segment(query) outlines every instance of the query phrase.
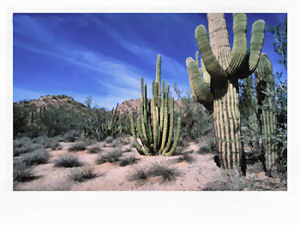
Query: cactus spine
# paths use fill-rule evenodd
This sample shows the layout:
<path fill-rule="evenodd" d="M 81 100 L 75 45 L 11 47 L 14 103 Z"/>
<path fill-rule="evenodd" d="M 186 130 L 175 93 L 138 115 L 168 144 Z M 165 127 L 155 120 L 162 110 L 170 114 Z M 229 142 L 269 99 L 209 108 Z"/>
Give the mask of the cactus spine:
<path fill-rule="evenodd" d="M 218 150 L 218 156 L 220 163 L 223 168 L 239 168 L 242 164 L 242 149 L 240 137 L 240 115 L 239 106 L 238 79 L 248 77 L 256 68 L 261 51 L 264 37 L 265 24 L 263 20 L 259 20 L 254 23 L 252 27 L 252 35 L 250 45 L 250 51 L 248 52 L 246 33 L 247 29 L 247 16 L 243 13 L 233 14 L 233 25 L 234 39 L 232 51 L 230 49 L 229 41 L 224 14 L 207 14 L 210 38 L 209 41 L 206 29 L 204 25 L 199 25 L 195 31 L 195 36 L 203 61 L 201 70 L 197 69 L 197 64 L 191 57 L 187 58 L 186 63 L 190 79 L 191 87 L 196 96 L 197 101 L 202 104 L 209 110 L 213 110 L 214 126 Z M 202 75 L 202 71 L 205 71 L 205 81 Z M 209 79 L 207 79 L 209 73 Z"/>
<path fill-rule="evenodd" d="M 272 141 L 272 137 L 275 133 L 276 128 L 276 124 L 275 113 L 271 110 L 274 109 L 275 99 L 275 85 L 272 68 L 272 65 L 267 55 L 263 53 L 260 58 L 257 68 L 255 72 L 256 82 L 256 94 L 258 106 L 258 116 L 260 123 L 261 130 L 263 138 L 262 143 L 263 148 L 265 156 L 265 163 L 266 171 L 267 175 L 271 175 L 276 169 L 277 155 L 275 151 L 275 146 Z"/>
<path fill-rule="evenodd" d="M 137 140 L 136 131 L 133 119 L 133 114 L 130 115 L 131 131 L 134 140 L 134 144 L 139 153 L 145 155 L 163 155 L 168 156 L 172 155 L 177 146 L 180 133 L 181 120 L 178 116 L 176 133 L 174 135 L 174 97 L 169 98 L 169 85 L 165 86 L 164 80 L 161 87 L 161 56 L 158 54 L 156 68 L 156 80 L 152 82 L 152 99 L 147 99 L 147 85 L 143 83 L 143 77 L 141 80 L 141 97 L 140 114 L 137 120 L 137 129 L 142 145 Z"/>

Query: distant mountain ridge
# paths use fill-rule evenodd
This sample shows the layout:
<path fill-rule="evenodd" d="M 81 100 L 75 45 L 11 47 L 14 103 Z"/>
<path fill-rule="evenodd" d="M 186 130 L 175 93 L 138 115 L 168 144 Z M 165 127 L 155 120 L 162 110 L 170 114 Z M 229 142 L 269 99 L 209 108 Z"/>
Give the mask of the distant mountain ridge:
<path fill-rule="evenodd" d="M 70 109 L 73 109 L 77 107 L 81 108 L 85 108 L 85 105 L 79 102 L 75 101 L 72 97 L 65 95 L 48 95 L 44 96 L 39 97 L 41 98 L 30 100 L 25 100 L 17 102 L 16 103 L 20 105 L 26 107 L 24 108 L 31 107 L 35 107 L 38 109 L 42 107 L 56 107 L 63 106 Z"/>
<path fill-rule="evenodd" d="M 63 106 L 69 109 L 80 108 L 87 108 L 84 104 L 74 100 L 72 97 L 65 95 L 48 95 L 44 96 L 39 97 L 41 98 L 30 100 L 25 100 L 17 102 L 15 103 L 26 108 L 35 107 L 38 109 L 42 107 L 52 107 L 50 106 L 56 107 Z M 140 108 L 141 100 L 139 99 L 129 99 L 131 100 L 126 100 L 119 104 L 117 110 L 120 114 L 128 114 L 131 112 L 135 112 L 139 113 L 140 112 Z M 181 100 L 176 100 L 175 103 L 175 111 L 178 111 L 179 107 L 183 105 L 182 104 Z"/>

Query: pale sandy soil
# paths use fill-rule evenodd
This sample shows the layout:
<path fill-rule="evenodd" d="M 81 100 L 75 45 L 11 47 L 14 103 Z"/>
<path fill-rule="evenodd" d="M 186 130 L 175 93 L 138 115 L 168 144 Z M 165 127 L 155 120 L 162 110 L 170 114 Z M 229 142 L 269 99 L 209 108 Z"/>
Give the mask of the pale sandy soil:
<path fill-rule="evenodd" d="M 197 143 L 193 142 L 189 143 L 187 147 L 184 148 L 184 152 L 192 151 L 189 155 L 193 158 L 191 162 L 186 161 L 178 162 L 179 155 L 167 157 L 161 156 L 140 156 L 132 145 L 132 139 L 129 144 L 123 144 L 119 143 L 114 146 L 110 144 L 102 148 L 103 152 L 115 149 L 120 149 L 124 151 L 129 148 L 131 151 L 122 153 L 122 157 L 134 156 L 139 159 L 135 164 L 122 167 L 118 163 L 110 163 L 96 164 L 97 154 L 89 154 L 87 150 L 71 153 L 67 150 L 72 143 L 65 143 L 61 142 L 62 150 L 48 150 L 50 157 L 48 164 L 36 165 L 32 171 L 37 178 L 28 182 L 16 182 L 14 185 L 14 190 L 21 191 L 61 191 L 65 190 L 80 191 L 129 191 L 133 190 L 152 191 L 156 190 L 165 191 L 189 191 L 212 190 L 269 190 L 274 187 L 278 190 L 286 190 L 286 185 L 281 185 L 281 180 L 278 178 L 267 178 L 259 166 L 248 166 L 247 176 L 242 178 L 232 175 L 228 176 L 223 170 L 217 167 L 214 161 L 214 155 L 210 153 L 206 154 L 199 154 L 198 150 L 207 143 L 201 141 Z M 70 177 L 70 173 L 77 168 L 64 168 L 54 167 L 54 160 L 65 154 L 74 154 L 78 156 L 80 160 L 84 165 L 81 167 L 90 167 L 97 175 L 96 177 L 82 182 L 74 182 Z M 150 168 L 154 164 L 158 164 L 170 168 L 174 168 L 179 173 L 171 180 L 165 182 L 161 176 L 151 177 L 145 180 L 132 180 L 131 178 L 139 168 L 144 169 Z M 251 185 L 247 183 L 253 182 L 253 189 Z M 103 147 L 106 143 L 100 143 Z"/>

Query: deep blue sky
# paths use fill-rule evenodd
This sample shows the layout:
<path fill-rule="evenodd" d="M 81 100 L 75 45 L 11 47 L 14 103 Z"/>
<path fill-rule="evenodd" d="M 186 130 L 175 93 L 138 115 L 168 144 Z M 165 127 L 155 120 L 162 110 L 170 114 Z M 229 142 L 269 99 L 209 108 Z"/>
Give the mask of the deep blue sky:
<path fill-rule="evenodd" d="M 111 13 L 101 14 L 61 14 L 51 13 L 33 14 L 15 13 L 13 19 L 13 100 L 35 99 L 42 95 L 55 94 L 66 94 L 83 103 L 87 97 L 91 96 L 94 104 L 104 107 L 111 108 L 124 100 L 140 97 L 140 78 L 143 76 L 149 87 L 155 76 L 156 54 L 162 54 L 162 79 L 166 80 L 171 86 L 175 83 L 183 90 L 187 92 L 189 88 L 189 81 L 184 59 L 190 56 L 194 58 L 197 45 L 194 36 L 194 31 L 197 25 L 202 24 L 207 25 L 206 14 L 185 13 L 177 14 L 170 13 L 164 14 L 148 13 L 132 14 L 128 13 L 118 14 Z M 267 25 L 274 25 L 282 21 L 286 14 L 257 13 L 248 15 L 248 42 L 250 37 L 252 23 L 258 19 L 264 19 Z M 263 52 L 267 53 L 271 60 L 274 72 L 282 72 L 287 76 L 284 67 L 278 64 L 279 56 L 273 51 L 273 36 L 266 31 Z M 231 45 L 233 40 L 232 33 L 232 14 L 225 14 Z"/>

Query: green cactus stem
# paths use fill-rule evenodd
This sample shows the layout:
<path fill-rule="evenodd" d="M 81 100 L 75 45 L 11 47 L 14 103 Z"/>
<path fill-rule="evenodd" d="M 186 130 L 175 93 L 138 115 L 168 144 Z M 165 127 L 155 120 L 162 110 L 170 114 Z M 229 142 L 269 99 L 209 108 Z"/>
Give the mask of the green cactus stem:
<path fill-rule="evenodd" d="M 133 119 L 133 114 L 130 115 L 131 131 L 134 141 L 134 145 L 139 153 L 145 155 L 164 155 L 168 156 L 172 155 L 177 146 L 180 133 L 181 120 L 179 116 L 177 123 L 177 128 L 174 134 L 174 97 L 169 98 L 169 85 L 165 86 L 165 82 L 163 81 L 161 86 L 161 56 L 158 54 L 156 66 L 156 80 L 152 84 L 152 99 L 147 99 L 147 84 L 144 85 L 143 78 L 141 78 L 141 95 L 140 114 L 137 119 L 137 129 L 140 140 L 140 144 L 137 138 L 135 125 Z"/>
<path fill-rule="evenodd" d="M 242 97 L 243 95 L 244 100 L 243 104 L 240 105 L 241 113 L 243 115 L 244 119 L 246 122 L 247 131 L 250 138 L 250 139 L 248 143 L 251 148 L 259 149 L 259 140 L 257 136 L 259 129 L 258 121 L 257 116 L 257 106 L 253 90 L 253 81 L 252 76 L 250 76 L 244 79 Z"/>
<path fill-rule="evenodd" d="M 247 17 L 245 13 L 233 14 L 233 23 L 234 39 L 232 51 L 230 48 L 229 41 L 224 14 L 219 13 L 213 14 L 207 14 L 210 39 L 208 39 L 208 35 L 204 25 L 199 25 L 195 31 L 195 37 L 202 57 L 201 70 L 197 69 L 197 63 L 191 58 L 187 58 L 186 62 L 191 86 L 191 90 L 198 102 L 202 104 L 209 110 L 213 110 L 214 128 L 216 137 L 218 152 L 218 156 L 220 163 L 223 168 L 235 168 L 241 170 L 245 173 L 244 168 L 241 139 L 240 123 L 238 79 L 248 77 L 256 68 L 261 51 L 264 37 L 265 24 L 263 20 L 259 20 L 254 23 L 252 27 L 252 35 L 250 43 L 250 51 L 248 51 L 246 35 L 247 27 Z"/>
<path fill-rule="evenodd" d="M 256 82 L 256 92 L 258 107 L 258 117 L 260 122 L 260 126 L 263 138 L 262 143 L 263 148 L 265 157 L 265 164 L 266 174 L 271 176 L 278 169 L 276 164 L 277 160 L 277 155 L 275 150 L 275 146 L 272 140 L 272 137 L 275 133 L 276 128 L 276 124 L 275 113 L 271 110 L 274 108 L 275 100 L 275 85 L 272 68 L 272 65 L 267 55 L 263 53 L 261 54 L 259 62 L 255 72 Z"/>

